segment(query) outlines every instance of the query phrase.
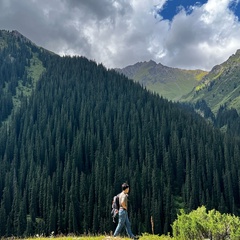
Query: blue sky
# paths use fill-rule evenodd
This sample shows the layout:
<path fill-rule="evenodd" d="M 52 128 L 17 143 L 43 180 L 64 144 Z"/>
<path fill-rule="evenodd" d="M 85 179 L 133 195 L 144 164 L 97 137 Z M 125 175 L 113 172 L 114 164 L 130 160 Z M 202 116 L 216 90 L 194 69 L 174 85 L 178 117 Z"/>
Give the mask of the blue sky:
<path fill-rule="evenodd" d="M 207 3 L 209 1 L 207 0 L 198 1 L 192 0 L 168 0 L 163 6 L 163 8 L 159 13 L 163 18 L 172 21 L 172 20 L 174 17 L 179 12 L 182 7 L 185 9 L 186 9 L 187 13 L 190 14 L 192 13 L 192 7 L 195 6 L 202 6 L 202 5 Z M 239 1 L 232 1 L 229 6 L 229 7 L 235 14 L 239 19 L 240 17 L 240 4 L 237 2 Z"/>
<path fill-rule="evenodd" d="M 225 61 L 240 48 L 240 0 L 208 0 L 202 1 L 182 0 L 64 0 L 0 0 L 0 29 L 11 30 L 17 30 L 38 45 L 61 55 L 80 55 L 104 64 L 107 68 L 124 67 L 138 62 L 152 60 L 167 66 L 188 69 L 202 69 L 209 70 L 216 65 Z"/>
<path fill-rule="evenodd" d="M 158 13 L 163 17 L 163 18 L 171 21 L 174 17 L 179 11 L 181 7 L 185 8 L 189 13 L 193 12 L 191 10 L 191 7 L 197 5 L 199 6 L 204 4 L 207 3 L 207 0 L 203 1 L 197 1 L 197 2 L 194 0 L 168 0 L 163 6 L 163 10 Z"/>

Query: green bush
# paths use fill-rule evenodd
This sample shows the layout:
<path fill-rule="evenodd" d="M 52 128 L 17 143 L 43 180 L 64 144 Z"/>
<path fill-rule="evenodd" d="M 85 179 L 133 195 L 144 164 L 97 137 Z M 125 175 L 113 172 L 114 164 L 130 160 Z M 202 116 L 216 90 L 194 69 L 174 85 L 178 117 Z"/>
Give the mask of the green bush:
<path fill-rule="evenodd" d="M 174 222 L 172 226 L 173 228 L 173 233 L 174 239 L 179 240 L 189 240 L 187 239 L 196 240 L 204 239 L 219 240 L 228 239 L 235 240 L 240 239 L 240 218 L 233 215 L 227 214 L 222 214 L 215 210 L 211 210 L 207 212 L 206 208 L 203 206 L 187 214 L 182 209 L 177 219 Z"/>

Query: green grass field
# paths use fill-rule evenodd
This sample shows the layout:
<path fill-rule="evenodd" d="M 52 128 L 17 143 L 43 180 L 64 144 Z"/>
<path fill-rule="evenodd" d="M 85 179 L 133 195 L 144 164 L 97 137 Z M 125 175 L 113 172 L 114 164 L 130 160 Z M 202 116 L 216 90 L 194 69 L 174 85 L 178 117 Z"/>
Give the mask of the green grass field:
<path fill-rule="evenodd" d="M 50 240 L 54 238 L 54 239 L 59 240 L 130 240 L 130 238 L 126 237 L 119 237 L 115 238 L 111 236 L 107 236 L 101 235 L 99 236 L 75 236 L 57 237 L 41 237 L 27 238 L 24 240 Z M 144 234 L 138 238 L 140 239 L 138 240 L 168 240 L 172 239 L 171 237 L 167 236 L 160 236 L 148 234 Z"/>

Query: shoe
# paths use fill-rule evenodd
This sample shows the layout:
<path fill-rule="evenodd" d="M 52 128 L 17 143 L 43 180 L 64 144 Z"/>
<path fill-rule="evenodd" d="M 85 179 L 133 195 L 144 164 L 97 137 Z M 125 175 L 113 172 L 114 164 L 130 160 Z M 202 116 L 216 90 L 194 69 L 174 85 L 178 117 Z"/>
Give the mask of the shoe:
<path fill-rule="evenodd" d="M 134 236 L 133 235 L 132 239 L 136 240 L 140 238 L 138 236 Z"/>

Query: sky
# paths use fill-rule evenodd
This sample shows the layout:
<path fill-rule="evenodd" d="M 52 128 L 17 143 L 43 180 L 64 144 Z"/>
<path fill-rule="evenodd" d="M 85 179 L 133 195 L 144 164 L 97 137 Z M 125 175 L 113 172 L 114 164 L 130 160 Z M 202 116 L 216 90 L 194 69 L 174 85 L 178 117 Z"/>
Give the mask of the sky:
<path fill-rule="evenodd" d="M 225 61 L 240 48 L 240 0 L 201 0 L 197 1 L 191 0 L 0 0 L 0 30 L 17 30 L 36 44 L 60 55 L 76 55 L 83 56 L 102 64 L 109 68 L 120 68 L 140 62 L 152 60 L 165 66 L 189 69 L 197 69 L 210 70 L 216 65 Z"/>

